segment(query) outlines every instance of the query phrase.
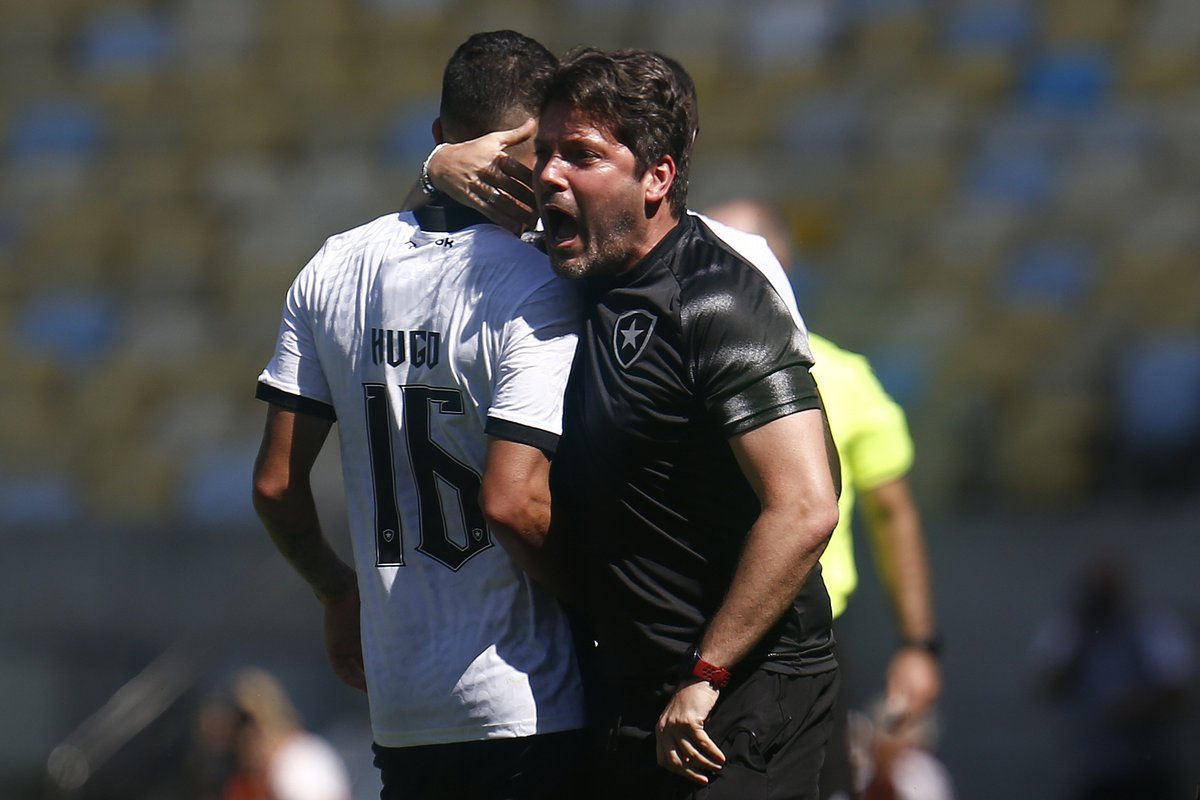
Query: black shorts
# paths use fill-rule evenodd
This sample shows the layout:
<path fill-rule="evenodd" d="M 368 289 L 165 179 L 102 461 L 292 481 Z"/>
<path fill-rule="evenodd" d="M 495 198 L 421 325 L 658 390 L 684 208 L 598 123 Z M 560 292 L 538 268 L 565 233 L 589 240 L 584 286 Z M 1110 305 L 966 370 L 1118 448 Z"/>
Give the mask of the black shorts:
<path fill-rule="evenodd" d="M 600 792 L 594 796 L 635 800 L 817 800 L 817 780 L 833 721 L 833 707 L 839 676 L 835 669 L 815 675 L 789 675 L 760 669 L 724 690 L 705 727 L 727 759 L 723 769 L 702 787 L 657 766 L 654 727 L 667 699 L 651 714 L 630 714 L 627 710 L 621 719 L 613 721 L 608 748 L 595 773 Z"/>
<path fill-rule="evenodd" d="M 588 738 L 583 730 L 565 732 L 391 749 L 374 744 L 375 765 L 380 770 L 382 781 L 381 800 L 559 800 L 584 795 L 584 770 Z"/>

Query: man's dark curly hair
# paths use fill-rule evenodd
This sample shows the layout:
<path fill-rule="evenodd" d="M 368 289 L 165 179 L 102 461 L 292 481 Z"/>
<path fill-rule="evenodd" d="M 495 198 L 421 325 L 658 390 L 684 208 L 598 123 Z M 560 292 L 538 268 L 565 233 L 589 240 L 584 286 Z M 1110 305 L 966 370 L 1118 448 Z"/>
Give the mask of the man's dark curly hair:
<path fill-rule="evenodd" d="M 630 150 L 640 174 L 665 155 L 670 155 L 675 162 L 676 176 L 667 196 L 668 204 L 676 217 L 686 214 L 688 179 L 691 150 L 698 119 L 694 87 L 689 76 L 678 63 L 656 53 L 634 49 L 603 51 L 592 48 L 577 48 L 564 57 L 546 91 L 543 109 L 559 101 L 582 113 L 591 123 L 608 129 L 615 139 Z"/>

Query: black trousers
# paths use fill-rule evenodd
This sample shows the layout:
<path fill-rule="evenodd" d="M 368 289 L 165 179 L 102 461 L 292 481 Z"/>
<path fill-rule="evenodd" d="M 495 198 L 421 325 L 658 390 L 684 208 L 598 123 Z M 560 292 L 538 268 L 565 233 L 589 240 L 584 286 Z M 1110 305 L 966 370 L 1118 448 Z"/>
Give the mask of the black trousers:
<path fill-rule="evenodd" d="M 557 733 L 401 748 L 388 748 L 374 745 L 375 764 L 380 770 L 382 781 L 381 800 L 556 800 L 584 796 L 586 789 L 585 773 L 588 738 L 584 730 Z"/>
<path fill-rule="evenodd" d="M 657 765 L 654 726 L 668 698 L 656 694 L 652 708 L 625 708 L 620 717 L 610 721 L 609 743 L 594 776 L 598 797 L 636 800 L 817 800 L 817 779 L 833 720 L 832 711 L 838 685 L 837 670 L 810 676 L 788 675 L 759 669 L 724 690 L 705 728 L 727 758 L 724 767 L 703 787 L 672 774 Z"/>
<path fill-rule="evenodd" d="M 825 760 L 819 777 L 820 795 L 821 800 L 831 800 L 836 797 L 853 798 L 856 794 L 854 787 L 854 776 L 849 753 L 848 722 L 850 708 L 845 689 L 847 685 L 847 663 L 845 649 L 835 645 L 834 650 L 843 680 L 836 697 L 830 739 L 826 752 Z"/>

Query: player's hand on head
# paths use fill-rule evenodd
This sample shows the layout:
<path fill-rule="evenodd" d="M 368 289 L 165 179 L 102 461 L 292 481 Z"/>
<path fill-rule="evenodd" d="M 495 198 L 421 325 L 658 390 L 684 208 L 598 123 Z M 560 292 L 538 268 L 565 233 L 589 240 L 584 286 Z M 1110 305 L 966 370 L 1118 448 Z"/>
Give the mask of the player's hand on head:
<path fill-rule="evenodd" d="M 704 726 L 720 693 L 705 681 L 688 681 L 683 684 L 672 697 L 658 721 L 656 732 L 656 748 L 658 764 L 665 769 L 701 785 L 707 784 L 712 774 L 720 770 L 726 757 L 705 731 Z"/>
<path fill-rule="evenodd" d="M 360 624 L 360 598 L 356 587 L 325 602 L 324 635 L 327 654 L 335 674 L 347 685 L 365 692 L 367 689 L 361 643 Z"/>
<path fill-rule="evenodd" d="M 492 133 L 472 140 L 443 147 L 434 154 L 429 163 L 429 177 L 434 186 L 453 200 L 481 212 L 493 222 L 517 234 L 535 227 L 537 216 L 530 168 L 508 153 L 507 148 L 524 143 L 536 133 L 537 121 L 532 118 L 517 128 Z"/>

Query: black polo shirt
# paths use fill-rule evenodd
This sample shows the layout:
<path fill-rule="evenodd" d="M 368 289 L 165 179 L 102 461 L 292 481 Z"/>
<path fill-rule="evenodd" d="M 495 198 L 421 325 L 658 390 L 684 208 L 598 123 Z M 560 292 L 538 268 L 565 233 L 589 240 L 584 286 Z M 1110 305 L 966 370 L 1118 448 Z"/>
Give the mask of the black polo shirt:
<path fill-rule="evenodd" d="M 806 340 L 768 280 L 694 217 L 686 216 L 637 266 L 617 277 L 585 279 L 585 320 L 565 397 L 563 437 L 552 469 L 556 508 L 577 537 L 585 556 L 589 612 L 609 670 L 617 680 L 670 681 L 726 594 L 748 533 L 760 512 L 759 501 L 733 456 L 728 438 L 792 413 L 820 407 Z M 738 668 L 760 665 L 786 672 L 814 673 L 833 668 L 830 604 L 817 566 L 788 612 Z"/>

